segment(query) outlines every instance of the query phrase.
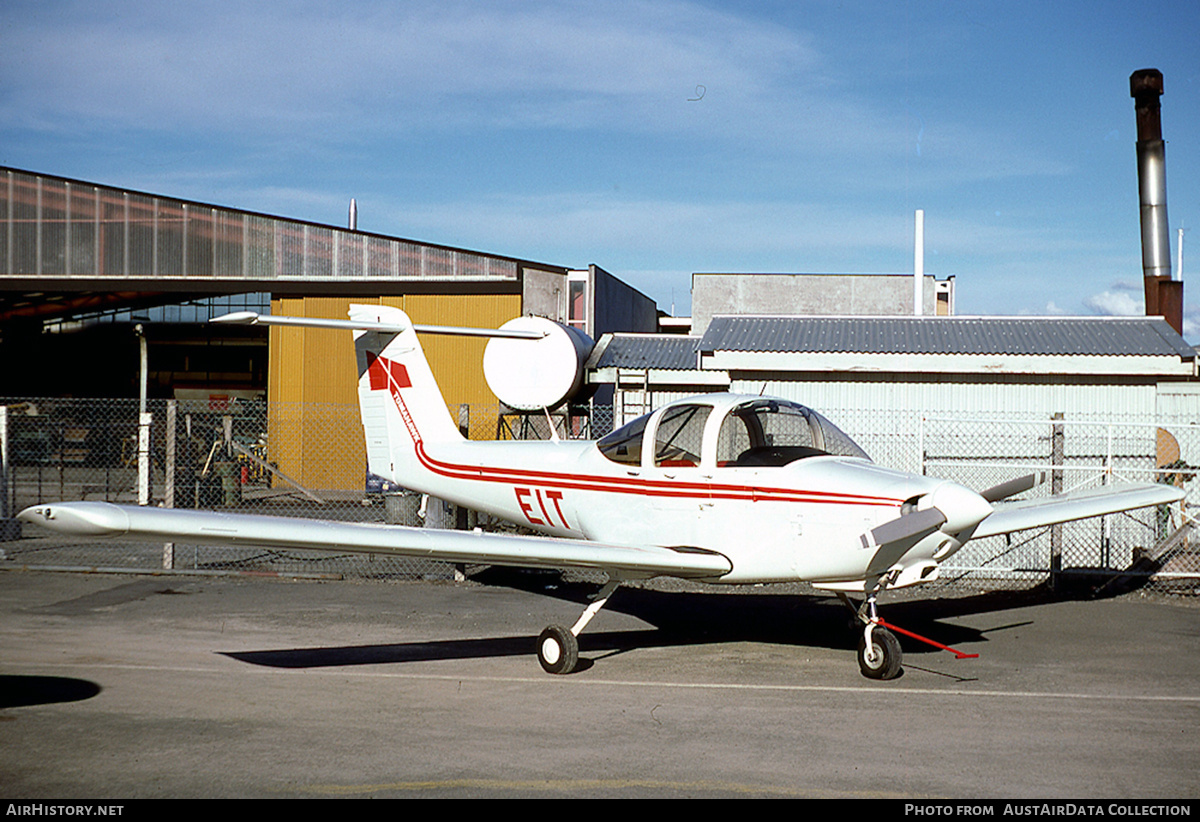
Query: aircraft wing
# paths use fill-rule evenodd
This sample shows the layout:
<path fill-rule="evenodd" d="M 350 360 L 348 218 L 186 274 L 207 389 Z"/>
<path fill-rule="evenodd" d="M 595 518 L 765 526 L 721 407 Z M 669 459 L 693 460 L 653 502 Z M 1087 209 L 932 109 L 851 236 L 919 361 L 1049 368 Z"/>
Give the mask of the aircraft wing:
<path fill-rule="evenodd" d="M 971 538 L 976 539 L 1032 528 L 1043 527 L 1070 521 L 1174 502 L 1184 499 L 1184 492 L 1172 486 L 1159 484 L 1127 484 L 1073 492 L 1040 499 L 993 503 L 993 511 L 975 530 Z"/>
<path fill-rule="evenodd" d="M 723 576 L 733 568 L 729 559 L 720 553 L 701 549 L 609 544 L 581 540 L 550 538 L 218 512 L 117 505 L 103 502 L 66 502 L 33 506 L 22 511 L 17 518 L 69 536 L 155 542 L 249 546 L 272 548 L 385 554 L 432 559 L 455 563 L 473 563 L 544 568 L 580 568 L 601 570 L 623 578 L 670 576 L 689 578 L 709 578 Z"/>

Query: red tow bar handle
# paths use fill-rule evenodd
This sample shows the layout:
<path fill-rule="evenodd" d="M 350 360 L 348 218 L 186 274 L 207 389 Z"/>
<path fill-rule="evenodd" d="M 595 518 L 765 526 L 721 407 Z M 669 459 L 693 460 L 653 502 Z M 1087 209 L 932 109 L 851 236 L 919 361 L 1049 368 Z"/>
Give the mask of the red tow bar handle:
<path fill-rule="evenodd" d="M 877 618 L 877 624 L 937 648 L 954 654 L 957 659 L 963 659 L 978 658 L 980 654 L 968 654 L 955 649 L 889 623 L 881 618 Z"/>

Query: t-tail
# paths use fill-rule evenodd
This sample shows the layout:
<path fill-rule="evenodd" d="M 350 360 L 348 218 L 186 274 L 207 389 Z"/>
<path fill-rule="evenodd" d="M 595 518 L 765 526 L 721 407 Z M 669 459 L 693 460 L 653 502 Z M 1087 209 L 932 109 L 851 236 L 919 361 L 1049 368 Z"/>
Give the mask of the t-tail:
<path fill-rule="evenodd" d="M 454 423 L 425 356 L 416 331 L 408 316 L 400 309 L 386 306 L 352 305 L 350 309 L 351 322 L 361 327 L 354 335 L 359 378 L 358 387 L 369 472 L 404 485 L 422 486 L 413 479 L 433 469 L 436 464 L 426 449 L 441 443 L 461 442 L 463 438 Z M 378 325 L 389 330 L 375 330 Z"/>
<path fill-rule="evenodd" d="M 251 312 L 239 312 L 216 318 L 211 322 L 230 324 L 272 325 L 351 330 L 355 332 L 360 406 L 365 435 L 369 472 L 413 489 L 440 495 L 465 476 L 430 457 L 429 448 L 465 442 L 450 415 L 418 339 L 418 333 L 537 340 L 547 336 L 543 332 L 518 329 L 492 329 L 415 325 L 403 310 L 387 306 L 351 304 L 349 320 L 263 315 Z"/>

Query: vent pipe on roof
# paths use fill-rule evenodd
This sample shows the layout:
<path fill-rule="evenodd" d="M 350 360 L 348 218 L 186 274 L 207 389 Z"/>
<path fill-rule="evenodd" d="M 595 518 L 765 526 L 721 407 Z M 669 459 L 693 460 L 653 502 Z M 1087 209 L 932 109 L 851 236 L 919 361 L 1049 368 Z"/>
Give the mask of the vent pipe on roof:
<path fill-rule="evenodd" d="M 924 247 L 924 210 L 918 209 L 915 213 L 914 254 L 914 316 L 921 316 L 923 312 Z"/>
<path fill-rule="evenodd" d="M 349 204 L 349 209 L 348 228 L 351 230 L 357 230 L 357 221 L 358 213 L 356 199 L 352 198 Z"/>
<path fill-rule="evenodd" d="M 1182 333 L 1182 282 L 1172 280 L 1167 216 L 1165 172 L 1165 143 L 1162 138 L 1160 97 L 1163 93 L 1163 75 L 1156 69 L 1141 69 L 1130 76 L 1130 92 L 1135 101 L 1137 125 L 1137 157 L 1140 201 L 1140 214 L 1146 314 L 1150 316 L 1162 315 L 1177 332 Z"/>
<path fill-rule="evenodd" d="M 1183 259 L 1184 235 L 1185 232 L 1183 228 L 1178 228 L 1178 248 L 1176 264 L 1176 274 L 1181 282 L 1183 281 L 1184 272 Z"/>

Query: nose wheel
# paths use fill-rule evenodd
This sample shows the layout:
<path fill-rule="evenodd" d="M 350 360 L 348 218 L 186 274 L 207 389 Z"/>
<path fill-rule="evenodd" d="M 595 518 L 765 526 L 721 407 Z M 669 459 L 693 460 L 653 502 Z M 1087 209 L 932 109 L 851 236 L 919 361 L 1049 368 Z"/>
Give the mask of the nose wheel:
<path fill-rule="evenodd" d="M 865 624 L 859 638 L 858 655 L 861 673 L 870 679 L 887 680 L 895 678 L 902 673 L 902 651 L 898 640 L 890 628 L 906 636 L 955 655 L 956 659 L 967 659 L 978 658 L 978 654 L 966 653 L 887 622 L 877 615 L 875 603 L 878 590 L 868 593 L 867 598 L 856 611 L 856 619 Z M 843 592 L 838 595 L 851 610 L 855 610 L 853 605 Z"/>
<path fill-rule="evenodd" d="M 902 670 L 902 651 L 898 640 L 892 632 L 873 623 L 868 623 L 859 639 L 858 660 L 862 674 L 868 678 L 882 680 L 888 680 L 896 678 Z"/>
<path fill-rule="evenodd" d="M 878 591 L 870 593 L 860 607 L 856 609 L 845 594 L 838 593 L 845 605 L 856 611 L 856 618 L 863 624 L 858 643 L 858 659 L 861 672 L 867 678 L 879 680 L 891 680 L 901 675 L 903 654 L 899 641 L 893 633 L 882 625 L 876 610 L 876 598 Z"/>

